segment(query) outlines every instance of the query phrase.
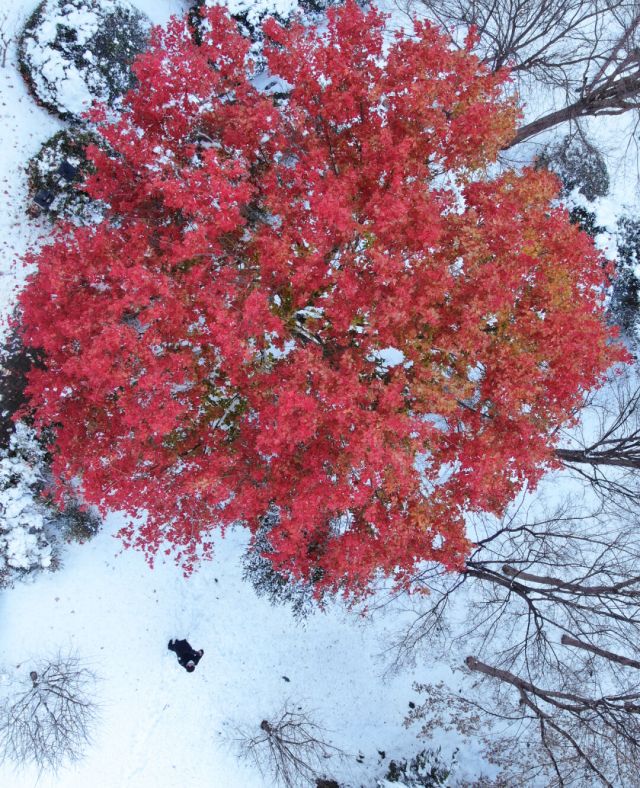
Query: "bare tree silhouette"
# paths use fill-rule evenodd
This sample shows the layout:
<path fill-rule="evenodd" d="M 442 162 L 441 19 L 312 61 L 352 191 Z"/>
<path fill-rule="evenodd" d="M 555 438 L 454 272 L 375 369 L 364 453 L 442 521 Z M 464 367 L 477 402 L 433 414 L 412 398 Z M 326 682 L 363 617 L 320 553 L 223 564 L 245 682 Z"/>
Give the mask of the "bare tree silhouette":
<path fill-rule="evenodd" d="M 341 752 L 324 739 L 325 731 L 310 718 L 308 714 L 299 707 L 293 708 L 288 702 L 272 720 L 262 719 L 258 731 L 254 732 L 246 729 L 239 729 L 237 741 L 241 758 L 250 762 L 257 767 L 266 779 L 273 780 L 273 784 L 287 788 L 295 788 L 313 783 L 323 772 L 323 761 Z"/>
<path fill-rule="evenodd" d="M 56 773 L 65 762 L 80 759 L 89 743 L 98 708 L 93 694 L 96 677 L 76 656 L 59 654 L 51 660 L 43 660 L 29 675 L 28 686 L 15 694 L 0 712 L 0 755 L 20 765 L 33 763 L 39 771 L 50 770 Z"/>

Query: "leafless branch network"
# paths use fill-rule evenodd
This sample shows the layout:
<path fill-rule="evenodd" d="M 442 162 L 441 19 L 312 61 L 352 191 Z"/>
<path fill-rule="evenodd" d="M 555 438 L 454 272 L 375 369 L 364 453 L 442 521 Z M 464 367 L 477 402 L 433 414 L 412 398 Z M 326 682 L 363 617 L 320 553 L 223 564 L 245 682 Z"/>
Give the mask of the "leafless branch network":
<path fill-rule="evenodd" d="M 35 764 L 39 771 L 51 770 L 56 773 L 64 763 L 81 758 L 90 740 L 98 709 L 94 696 L 95 675 L 75 656 L 58 654 L 55 658 L 41 662 L 25 680 L 26 687 L 14 694 L 0 713 L 0 755 L 18 765 Z"/>
<path fill-rule="evenodd" d="M 524 495 L 502 518 L 478 517 L 472 535 L 476 545 L 461 576 L 428 567 L 415 578 L 414 587 L 431 593 L 418 595 L 413 619 L 390 646 L 388 656 L 396 667 L 416 659 L 416 655 L 455 655 L 478 680 L 463 696 L 453 696 L 440 707 L 450 713 L 459 704 L 457 726 L 464 720 L 484 741 L 489 757 L 498 763 L 508 786 L 522 780 L 544 779 L 547 786 L 631 784 L 640 755 L 640 540 L 634 508 L 616 508 L 614 513 L 602 502 L 566 498 L 560 505 L 545 506 L 543 502 Z M 423 722 L 437 709 L 434 688 L 426 685 L 427 701 L 412 717 Z M 488 724 L 502 727 L 487 736 Z"/>
<path fill-rule="evenodd" d="M 634 366 L 614 370 L 605 386 L 590 395 L 581 414 L 580 425 L 573 428 L 567 436 L 568 447 L 556 449 L 556 456 L 565 465 L 587 482 L 603 501 L 627 507 L 636 507 L 640 501 L 640 380 Z"/>
<path fill-rule="evenodd" d="M 478 53 L 492 70 L 509 67 L 517 88 L 522 92 L 537 87 L 562 97 L 561 105 L 521 127 L 509 147 L 562 123 L 573 122 L 588 116 L 615 115 L 640 107 L 640 8 L 635 0 L 416 0 L 410 3 L 416 12 L 428 16 L 449 31 L 455 45 L 462 45 L 466 33 L 473 29 L 478 37 Z"/>
<path fill-rule="evenodd" d="M 6 67 L 6 63 L 8 51 L 13 38 L 8 29 L 9 21 L 9 15 L 7 10 L 4 14 L 0 15 L 0 67 L 4 69 Z"/>
<path fill-rule="evenodd" d="M 306 712 L 299 707 L 292 707 L 288 702 L 272 720 L 262 720 L 258 730 L 239 729 L 237 740 L 240 757 L 256 766 L 266 779 L 273 780 L 272 784 L 286 788 L 296 788 L 309 785 L 323 772 L 323 764 L 333 756 L 341 754 L 340 750 L 325 740 L 326 731 L 313 721 Z"/>

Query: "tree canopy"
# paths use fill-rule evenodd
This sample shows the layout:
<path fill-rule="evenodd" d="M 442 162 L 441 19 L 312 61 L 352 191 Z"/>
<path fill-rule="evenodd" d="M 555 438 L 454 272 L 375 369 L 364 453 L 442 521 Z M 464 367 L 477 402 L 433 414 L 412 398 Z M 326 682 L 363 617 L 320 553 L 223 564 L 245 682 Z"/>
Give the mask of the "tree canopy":
<path fill-rule="evenodd" d="M 360 593 L 379 570 L 400 579 L 422 559 L 461 569 L 469 549 L 463 521 L 466 510 L 500 512 L 525 483 L 535 483 L 553 459 L 553 435 L 604 371 L 621 356 L 602 320 L 603 262 L 589 239 L 554 202 L 559 183 L 543 170 L 498 171 L 496 154 L 514 135 L 517 110 L 504 89 L 506 74 L 492 72 L 467 48 L 455 51 L 434 25 L 417 22 L 412 36 L 397 35 L 383 46 L 384 17 L 350 3 L 329 13 L 327 30 L 265 23 L 267 69 L 288 85 L 285 98 L 256 90 L 246 73 L 247 44 L 223 9 L 209 8 L 200 43 L 195 43 L 186 20 L 153 32 L 150 49 L 133 66 L 138 82 L 115 118 L 104 108 L 93 113 L 105 144 L 89 149 L 95 172 L 82 188 L 109 205 L 102 223 L 89 228 L 59 224 L 52 242 L 33 257 L 38 267 L 21 298 L 25 341 L 45 352 L 46 364 L 30 373 L 29 393 L 37 427 L 51 431 L 55 478 L 63 485 L 80 482 L 87 502 L 146 516 L 123 529 L 123 538 L 152 556 L 160 549 L 175 553 L 188 572 L 199 555 L 209 553 L 211 528 L 241 522 L 256 532 L 266 512 L 276 512 L 269 557 L 280 570 L 324 589 Z"/>

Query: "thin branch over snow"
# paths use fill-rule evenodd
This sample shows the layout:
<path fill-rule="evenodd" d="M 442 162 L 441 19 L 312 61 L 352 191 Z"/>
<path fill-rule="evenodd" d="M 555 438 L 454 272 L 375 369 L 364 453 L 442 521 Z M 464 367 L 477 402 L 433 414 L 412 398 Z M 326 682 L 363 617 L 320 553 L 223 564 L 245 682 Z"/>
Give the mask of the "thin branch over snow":
<path fill-rule="evenodd" d="M 263 719 L 256 733 L 245 728 L 238 731 L 238 741 L 240 757 L 253 763 L 261 772 L 265 778 L 272 780 L 273 784 L 285 788 L 295 788 L 308 785 L 322 774 L 325 761 L 335 755 L 342 754 L 339 749 L 324 740 L 325 731 L 310 718 L 308 714 L 299 707 L 292 707 L 288 702 L 272 720 Z"/>

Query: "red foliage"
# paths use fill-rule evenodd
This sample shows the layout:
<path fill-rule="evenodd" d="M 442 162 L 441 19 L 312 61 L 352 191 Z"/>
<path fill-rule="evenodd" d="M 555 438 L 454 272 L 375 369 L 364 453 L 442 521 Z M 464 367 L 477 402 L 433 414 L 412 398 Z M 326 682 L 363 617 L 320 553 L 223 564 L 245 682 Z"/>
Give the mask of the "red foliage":
<path fill-rule="evenodd" d="M 214 527 L 241 521 L 254 530 L 269 507 L 278 507 L 281 521 L 271 534 L 276 566 L 298 577 L 320 577 L 317 587 L 359 593 L 379 570 L 399 579 L 425 558 L 459 569 L 469 549 L 462 516 L 466 510 L 500 511 L 525 482 L 535 483 L 552 460 L 552 434 L 612 361 L 620 357 L 601 322 L 602 262 L 589 240 L 552 201 L 558 185 L 550 175 L 533 170 L 491 176 L 486 170 L 514 131 L 516 110 L 504 96 L 504 77 L 490 74 L 469 51 L 453 51 L 431 25 L 419 24 L 412 39 L 397 36 L 383 56 L 382 19 L 351 4 L 330 14 L 328 33 L 267 23 L 269 69 L 294 87 L 286 101 L 277 102 L 253 88 L 245 73 L 246 43 L 220 8 L 209 11 L 210 31 L 198 47 L 182 21 L 154 34 L 150 50 L 135 65 L 140 86 L 128 95 L 122 115 L 97 114 L 107 145 L 90 153 L 97 171 L 85 188 L 111 205 L 105 220 L 96 227 L 59 227 L 54 241 L 37 255 L 38 270 L 22 296 L 26 342 L 44 349 L 48 366 L 31 374 L 29 390 L 38 426 L 54 429 L 55 475 L 63 483 L 80 477 L 87 500 L 107 508 L 149 514 L 124 530 L 125 539 L 152 554 L 172 546 L 188 571 Z M 385 365 L 381 351 L 401 350 L 401 364 Z"/>

